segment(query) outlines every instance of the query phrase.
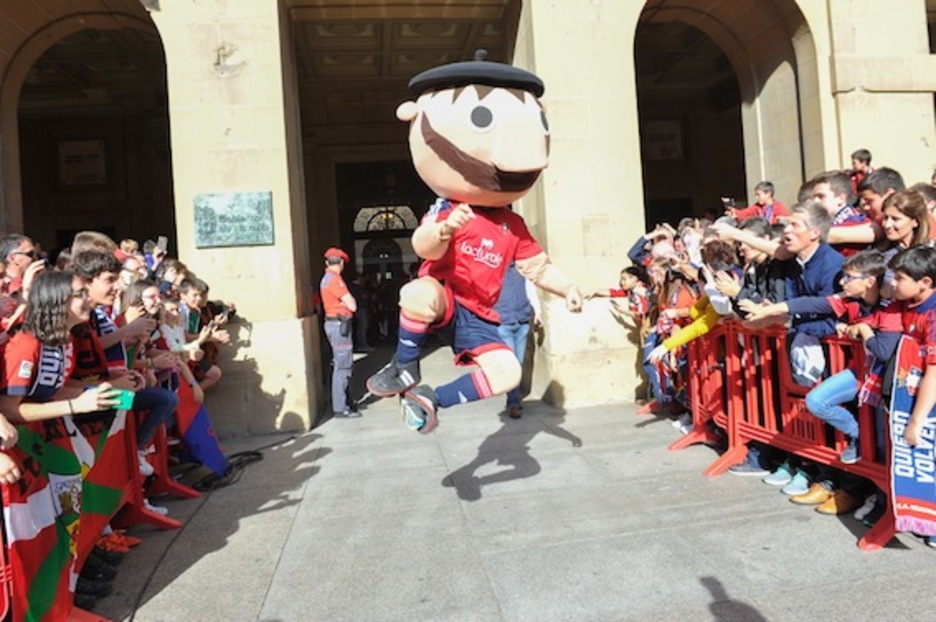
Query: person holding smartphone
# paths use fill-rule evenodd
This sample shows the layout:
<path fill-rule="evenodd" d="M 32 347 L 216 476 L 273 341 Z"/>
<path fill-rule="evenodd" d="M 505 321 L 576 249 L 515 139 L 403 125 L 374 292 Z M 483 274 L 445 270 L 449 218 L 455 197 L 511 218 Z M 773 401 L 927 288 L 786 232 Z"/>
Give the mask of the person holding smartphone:
<path fill-rule="evenodd" d="M 189 366 L 202 389 L 206 390 L 219 382 L 222 377 L 222 371 L 217 364 L 218 352 L 218 344 L 230 343 L 230 334 L 220 327 L 222 321 L 211 316 L 207 308 L 208 284 L 192 275 L 180 283 L 179 288 L 181 303 L 180 309 L 187 342 L 199 341 L 203 356 L 197 361 L 190 361 Z M 207 336 L 202 338 L 202 333 L 207 329 Z"/>
<path fill-rule="evenodd" d="M 0 380 L 0 483 L 9 485 L 18 481 L 22 473 L 23 452 L 12 451 L 18 441 L 18 429 L 11 424 L 23 424 L 110 409 L 116 404 L 116 390 L 107 382 L 90 389 L 66 387 L 65 380 L 68 372 L 65 352 L 70 330 L 88 319 L 90 311 L 87 293 L 82 280 L 72 272 L 44 272 L 38 276 L 27 301 L 31 312 L 25 319 L 23 329 L 16 333 L 2 350 L 2 366 L 5 371 Z"/>
<path fill-rule="evenodd" d="M 0 437 L 3 450 L 16 444 L 17 432 L 8 423 L 22 424 L 66 416 L 111 409 L 116 405 L 118 392 L 111 383 L 105 382 L 92 388 L 65 386 L 65 380 L 69 372 L 65 352 L 71 329 L 89 320 L 90 312 L 89 294 L 82 278 L 71 272 L 47 272 L 38 276 L 28 299 L 29 310 L 23 328 L 10 341 L 3 350 L 3 366 L 5 374 L 0 380 L 3 384 L 0 393 Z"/>
<path fill-rule="evenodd" d="M 78 384 L 88 385 L 105 378 L 113 387 L 134 392 L 132 408 L 137 411 L 150 411 L 137 428 L 137 444 L 140 473 L 145 476 L 153 474 L 152 466 L 145 460 L 145 450 L 160 424 L 170 420 L 179 403 L 175 393 L 157 386 L 147 386 L 145 375 L 132 368 L 132 359 L 128 357 L 127 344 L 136 344 L 148 338 L 156 328 L 157 322 L 140 308 L 139 300 L 129 306 L 134 312 L 122 318 L 119 324 L 112 315 L 113 304 L 117 294 L 120 264 L 112 254 L 99 251 L 85 251 L 75 254 L 73 265 L 75 272 L 84 279 L 90 302 L 91 312 L 87 326 L 74 330 L 76 371 L 73 376 Z M 150 506 L 151 510 L 163 514 L 168 512 L 165 508 Z"/>

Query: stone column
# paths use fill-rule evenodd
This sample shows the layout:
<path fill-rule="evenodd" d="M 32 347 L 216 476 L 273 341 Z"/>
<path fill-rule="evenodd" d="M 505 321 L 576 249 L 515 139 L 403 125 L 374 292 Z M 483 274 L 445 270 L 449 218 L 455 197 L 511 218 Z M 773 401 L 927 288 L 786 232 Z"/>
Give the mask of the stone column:
<path fill-rule="evenodd" d="M 219 434 L 245 434 L 311 427 L 319 403 L 318 323 L 308 309 L 310 270 L 307 247 L 300 129 L 289 19 L 280 2 L 248 0 L 210 0 L 202 2 L 163 2 L 151 13 L 163 39 L 167 63 L 178 256 L 211 287 L 210 298 L 233 301 L 245 323 L 232 327 L 234 346 L 222 347 L 224 379 L 209 394 L 209 408 Z M 214 248 L 197 248 L 193 201 L 197 194 L 259 191 L 272 193 L 273 244 Z"/>
<path fill-rule="evenodd" d="M 576 281 L 583 291 L 617 286 L 619 271 L 628 264 L 627 249 L 644 231 L 643 197 L 634 60 L 634 35 L 643 0 L 619 0 L 615 2 L 556 2 L 548 0 L 524 0 L 516 43 L 514 63 L 535 72 L 546 84 L 544 99 L 552 134 L 550 164 L 532 193 L 523 200 L 519 210 L 554 262 Z M 547 345 L 539 351 L 533 390 L 559 405 L 575 406 L 632 399 L 638 379 L 635 369 L 636 351 L 625 330 L 612 319 L 606 298 L 589 301 L 580 316 L 566 312 L 563 300 L 543 293 Z"/>
<path fill-rule="evenodd" d="M 859 148 L 868 148 L 873 154 L 872 166 L 885 165 L 899 170 L 908 184 L 929 180 L 936 162 L 933 93 L 936 89 L 936 57 L 929 53 L 925 3 L 921 0 L 893 3 L 869 3 L 852 1 L 826 3 L 831 47 L 831 87 L 838 124 L 839 148 L 838 159 L 829 162 L 829 167 L 849 167 L 850 153 Z"/>

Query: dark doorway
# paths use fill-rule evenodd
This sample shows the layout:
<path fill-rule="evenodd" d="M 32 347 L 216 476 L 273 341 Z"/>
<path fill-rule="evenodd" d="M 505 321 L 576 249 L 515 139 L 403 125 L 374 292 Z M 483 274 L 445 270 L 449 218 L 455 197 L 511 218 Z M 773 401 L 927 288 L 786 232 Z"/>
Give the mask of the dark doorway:
<path fill-rule="evenodd" d="M 435 197 L 418 176 L 410 161 L 336 163 L 335 171 L 341 245 L 349 250 L 356 272 L 373 271 L 378 267 L 373 254 L 365 258 L 364 247 L 391 249 L 395 248 L 394 264 L 400 267 L 389 270 L 389 274 L 376 275 L 380 278 L 404 279 L 408 265 L 417 259 L 411 250 L 409 238 Z M 387 246 L 374 245 L 377 241 L 385 241 Z"/>
<path fill-rule="evenodd" d="M 370 344 L 395 338 L 398 315 L 398 298 L 400 287 L 409 280 L 411 267 L 418 264 L 418 258 L 412 250 L 410 237 L 435 197 L 418 176 L 411 162 L 403 161 L 344 163 L 337 164 L 335 169 L 341 245 L 352 255 L 353 275 L 346 273 L 346 279 L 361 274 L 360 280 L 368 288 L 372 314 Z"/>
<path fill-rule="evenodd" d="M 71 34 L 52 45 L 31 68 L 22 89 L 18 109 L 25 232 L 48 248 L 64 246 L 64 237 L 69 231 L 92 230 L 107 232 L 119 242 L 121 238 L 153 239 L 162 234 L 174 239 L 175 223 L 171 168 L 165 58 L 161 40 L 155 28 L 149 29 L 130 28 L 107 30 L 91 28 Z"/>
<path fill-rule="evenodd" d="M 646 221 L 649 226 L 662 221 L 674 223 L 683 216 L 700 216 L 714 206 L 721 212 L 720 196 L 734 196 L 740 203 L 746 199 L 740 94 L 737 78 L 727 57 L 711 38 L 698 29 L 677 21 L 658 22 L 646 21 L 639 25 L 636 36 L 635 51 Z"/>

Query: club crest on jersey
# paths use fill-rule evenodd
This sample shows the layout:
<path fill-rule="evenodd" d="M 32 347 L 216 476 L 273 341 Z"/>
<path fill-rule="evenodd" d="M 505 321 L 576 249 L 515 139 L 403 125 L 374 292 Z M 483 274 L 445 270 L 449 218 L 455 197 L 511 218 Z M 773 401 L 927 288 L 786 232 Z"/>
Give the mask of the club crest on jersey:
<path fill-rule="evenodd" d="M 33 362 L 28 360 L 22 360 L 17 373 L 17 377 L 23 379 L 30 379 L 32 376 L 33 366 Z"/>
<path fill-rule="evenodd" d="M 460 250 L 462 253 L 471 257 L 476 261 L 490 268 L 495 269 L 499 268 L 503 262 L 503 255 L 495 251 L 493 240 L 487 238 L 483 238 L 478 246 L 473 246 L 466 240 L 461 243 Z"/>

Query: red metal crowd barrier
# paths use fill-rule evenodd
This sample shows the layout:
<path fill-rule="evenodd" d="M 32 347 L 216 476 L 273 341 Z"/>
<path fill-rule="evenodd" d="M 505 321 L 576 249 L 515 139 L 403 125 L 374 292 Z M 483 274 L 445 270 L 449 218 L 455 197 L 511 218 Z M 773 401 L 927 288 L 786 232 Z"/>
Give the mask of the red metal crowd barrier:
<path fill-rule="evenodd" d="M 670 450 L 677 450 L 698 443 L 714 444 L 721 440 L 708 423 L 712 422 L 725 431 L 728 427 L 728 409 L 725 402 L 725 390 L 723 368 L 723 357 L 719 354 L 724 351 L 726 339 L 729 333 L 726 325 L 718 325 L 703 338 L 693 340 L 687 344 L 688 386 L 693 423 L 693 430 L 668 446 Z"/>
<path fill-rule="evenodd" d="M 12 567 L 9 563 L 7 558 L 5 542 L 2 529 L 0 529 L 0 620 L 6 620 L 10 607 L 10 602 L 13 585 L 13 572 Z"/>
<path fill-rule="evenodd" d="M 126 443 L 126 459 L 136 477 L 131 477 L 124 490 L 125 510 L 115 522 L 115 526 L 124 527 L 146 523 L 159 529 L 179 529 L 182 523 L 170 517 L 161 515 L 146 508 L 145 495 L 171 494 L 184 498 L 200 498 L 200 492 L 173 480 L 168 469 L 168 448 L 166 442 L 165 426 L 160 426 L 154 439 L 155 453 L 154 475 L 145 492 L 142 485 L 142 477 L 139 473 L 138 455 L 135 441 Z M 131 438 L 136 439 L 135 427 Z M 130 417 L 128 421 L 136 418 Z"/>
<path fill-rule="evenodd" d="M 707 476 L 718 475 L 746 458 L 748 442 L 757 441 L 807 460 L 868 479 L 884 491 L 890 491 L 889 437 L 878 441 L 873 411 L 866 404 L 858 409 L 860 461 L 851 465 L 840 462 L 839 457 L 847 442 L 843 435 L 806 410 L 804 399 L 810 388 L 794 383 L 786 343 L 787 331 L 780 327 L 755 331 L 743 328 L 738 322 L 726 322 L 705 336 L 692 342 L 689 349 L 690 384 L 694 430 L 672 444 L 669 449 L 680 449 L 695 443 L 716 440 L 709 421 L 723 429 L 728 443 L 728 449 L 704 471 Z M 850 363 L 857 369 L 864 369 L 865 351 L 861 341 L 832 337 L 823 340 L 830 375 L 846 369 Z M 885 545 L 896 535 L 893 514 L 888 511 L 858 543 L 863 550 L 875 550 Z M 885 448 L 882 456 L 875 450 L 878 443 Z"/>

